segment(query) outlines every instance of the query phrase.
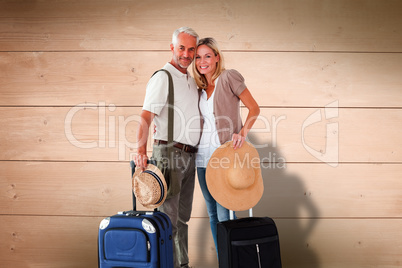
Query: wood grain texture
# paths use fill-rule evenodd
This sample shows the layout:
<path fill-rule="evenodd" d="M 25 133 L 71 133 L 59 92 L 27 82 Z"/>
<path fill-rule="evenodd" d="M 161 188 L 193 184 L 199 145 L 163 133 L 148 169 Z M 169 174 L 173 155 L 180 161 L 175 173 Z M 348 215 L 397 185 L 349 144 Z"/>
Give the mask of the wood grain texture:
<path fill-rule="evenodd" d="M 2 0 L 0 4 L 0 23 L 2 24 L 0 46 L 0 51 L 122 50 L 167 50 L 166 43 L 170 42 L 172 30 L 181 26 L 192 26 L 200 36 L 212 36 L 222 40 L 222 48 L 228 50 L 259 51 L 314 51 L 401 52 L 402 42 L 401 36 L 402 24 L 400 18 L 401 2 L 396 0 L 383 2 L 370 0 L 348 1 L 323 1 L 318 0 L 304 1 L 250 1 L 246 2 L 239 0 L 229 2 L 208 0 L 201 2 L 180 0 L 169 4 L 161 0 L 148 3 L 137 1 L 119 1 L 119 5 L 107 0 L 97 1 L 34 1 L 29 2 Z"/>
<path fill-rule="evenodd" d="M 402 119 L 402 111 L 398 109 L 359 109 L 345 108 L 339 109 L 335 107 L 326 109 L 314 108 L 299 109 L 293 108 L 262 108 L 260 116 L 249 135 L 250 142 L 261 149 L 273 147 L 278 150 L 286 162 L 334 162 L 335 166 L 339 162 L 402 162 L 402 156 L 401 152 L 402 142 L 398 126 Z M 128 161 L 136 153 L 137 143 L 136 138 L 140 112 L 141 108 L 104 106 L 99 107 L 95 106 L 83 107 L 30 107 L 16 108 L 6 107 L 0 108 L 0 136 L 2 140 L 0 155 L 0 159 L 7 160 L 106 161 Z M 151 147 L 151 132 L 148 139 L 149 151 Z"/>
<path fill-rule="evenodd" d="M 1 108 L 2 123 L 4 127 L 0 131 L 0 135 L 2 139 L 2 159 L 13 160 L 37 160 L 102 161 L 119 161 L 128 160 L 136 147 L 136 134 L 138 127 L 140 108 L 118 108 L 106 105 L 102 107 L 92 106 L 62 107 L 51 107 Z"/>
<path fill-rule="evenodd" d="M 104 102 L 108 105 L 142 106 L 145 94 L 145 87 L 153 72 L 170 60 L 171 53 L 151 52 L 84 52 L 80 53 L 74 52 L 48 52 L 44 53 L 32 52 L 23 53 L 0 53 L 1 86 L 1 105 L 38 106 L 65 106 L 88 105 L 94 103 Z"/>
<path fill-rule="evenodd" d="M 402 105 L 402 57 L 402 2 L 397 0 L 348 0 L 328 1 L 317 0 L 183 1 L 170 2 L 159 0 L 148 1 L 70 0 L 48 1 L 0 0 L 0 267 L 85 268 L 97 266 L 97 232 L 100 221 L 105 217 L 132 208 L 128 162 L 136 151 L 136 133 L 146 85 L 151 74 L 171 59 L 170 45 L 172 30 L 185 25 L 193 27 L 201 37 L 212 36 L 218 41 L 226 62 L 226 68 L 238 70 L 261 108 L 261 114 L 248 137 L 260 153 L 265 193 L 259 204 L 254 209 L 255 216 L 273 216 L 279 227 L 283 267 L 307 268 L 372 267 L 394 268 L 402 266 L 401 207 L 402 141 L 401 137 Z M 190 233 L 189 252 L 192 266 L 199 268 L 218 267 L 203 196 L 196 182 L 193 214 L 189 226 Z M 148 154 L 152 153 L 148 137 Z M 242 211 L 237 216 L 245 216 L 248 212 Z"/>
<path fill-rule="evenodd" d="M 296 53 L 250 52 L 246 53 L 234 52 L 223 52 L 227 69 L 237 69 L 243 76 L 248 87 L 260 106 L 279 107 L 322 107 L 338 99 L 340 107 L 385 107 L 400 108 L 402 101 L 402 77 L 398 74 L 402 66 L 402 54 L 376 53 Z M 103 102 L 109 105 L 142 107 L 147 82 L 154 71 L 164 66 L 171 58 L 171 52 L 134 52 L 30 52 L 0 53 L 0 106 L 70 106 L 96 104 Z"/>
<path fill-rule="evenodd" d="M 248 136 L 250 140 L 260 151 L 260 157 L 264 158 L 272 150 L 277 150 L 278 157 L 281 156 L 286 162 L 322 162 L 329 163 L 334 162 L 334 166 L 339 162 L 361 162 L 370 163 L 381 162 L 385 163 L 400 162 L 402 158 L 401 152 L 402 140 L 399 127 L 402 120 L 402 111 L 398 109 L 370 109 L 336 108 L 337 102 L 333 102 L 333 107 L 300 109 L 292 108 L 283 108 L 275 109 L 267 108 L 261 109 L 260 115 Z M 243 118 L 247 115 L 247 109 L 243 109 Z"/>
<path fill-rule="evenodd" d="M 97 162 L 88 163 L 82 162 L 0 162 L 2 173 L 0 177 L 1 200 L 0 210 L 4 214 L 22 215 L 81 216 L 104 216 L 111 215 L 120 211 L 132 209 L 130 167 L 128 163 L 119 163 Z"/>
<path fill-rule="evenodd" d="M 33 267 L 44 267 L 48 268 L 53 267 L 71 268 L 76 267 L 80 268 L 97 267 L 97 232 L 99 224 L 102 218 L 90 217 L 68 217 L 58 216 L 54 217 L 42 216 L 0 216 L 2 224 L 2 229 L 0 233 L 1 248 L 0 255 L 3 267 L 14 267 L 18 268 Z"/>
<path fill-rule="evenodd" d="M 335 168 L 325 164 L 283 163 L 279 162 L 265 162 L 261 164 L 264 184 L 264 195 L 253 211 L 256 216 L 289 217 L 295 218 L 299 217 L 322 218 L 331 217 L 342 218 L 365 217 L 380 217 L 389 218 L 402 217 L 402 210 L 399 205 L 402 200 L 400 175 L 402 171 L 402 164 L 341 164 Z M 104 216 L 111 215 L 119 211 L 128 210 L 132 208 L 130 168 L 128 162 L 16 162 L 0 162 L 0 210 L 2 214 L 17 215 L 83 216 Z M 196 184 L 192 217 L 207 217 L 205 203 L 196 177 Z M 237 212 L 242 216 L 246 216 L 246 212 Z M 277 152 L 271 151 L 275 156 L 279 160 Z"/>
<path fill-rule="evenodd" d="M 375 266 L 392 268 L 400 266 L 401 262 L 400 247 L 401 249 L 401 234 L 398 230 L 401 223 L 401 219 L 315 219 L 314 228 L 310 230 L 306 230 L 305 226 L 309 226 L 310 219 L 279 219 L 276 220 L 280 237 L 282 258 L 284 267 L 331 267 L 329 268 L 342 267 L 350 268 L 359 267 L 372 267 L 374 263 Z"/>
<path fill-rule="evenodd" d="M 316 222 L 314 228 L 308 232 L 303 231 L 305 225 L 309 224 L 310 219 L 275 219 L 279 230 L 282 260 L 284 267 L 351 267 L 370 267 L 373 263 L 382 267 L 397 267 L 401 262 L 400 250 L 402 238 L 400 231 L 401 219 L 314 219 Z M 1 247 L 0 256 L 3 266 L 20 268 L 29 267 L 51 267 L 76 268 L 97 267 L 97 253 L 96 249 L 98 225 L 103 218 L 95 217 L 55 217 L 33 216 L 7 216 L 1 215 L 0 219 L 2 223 L 0 234 Z M 189 250 L 190 262 L 196 267 L 218 267 L 212 240 L 209 229 L 208 218 L 192 218 L 189 225 Z M 341 254 L 343 258 L 336 257 L 333 252 Z M 384 224 L 388 228 L 383 228 Z"/>

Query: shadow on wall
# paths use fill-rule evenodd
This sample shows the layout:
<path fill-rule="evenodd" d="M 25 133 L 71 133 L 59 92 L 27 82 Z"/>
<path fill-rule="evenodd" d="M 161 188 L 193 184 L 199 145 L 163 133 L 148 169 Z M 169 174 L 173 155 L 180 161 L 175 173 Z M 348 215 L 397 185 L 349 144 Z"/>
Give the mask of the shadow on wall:
<path fill-rule="evenodd" d="M 283 267 L 312 268 L 320 268 L 319 260 L 315 252 L 309 245 L 309 238 L 318 221 L 319 211 L 311 199 L 303 184 L 303 180 L 295 175 L 287 173 L 286 164 L 286 160 L 280 154 L 279 149 L 268 146 L 262 146 L 263 142 L 259 141 L 258 138 L 250 133 L 248 139 L 256 148 L 262 161 L 261 166 L 262 175 L 264 182 L 264 192 L 263 196 L 259 202 L 253 209 L 253 213 L 255 217 L 260 217 L 267 216 L 274 219 L 278 228 L 280 240 L 282 264 Z M 205 238 L 198 240 L 199 254 L 207 258 L 209 249 L 206 245 L 207 236 L 211 234 L 209 224 L 206 224 L 198 230 L 203 233 L 199 237 Z M 238 217 L 248 217 L 248 211 L 235 212 Z M 214 267 L 217 263 L 202 263 L 199 267 Z"/>
<path fill-rule="evenodd" d="M 320 267 L 317 255 L 309 245 L 309 238 L 318 220 L 319 212 L 306 190 L 302 179 L 293 174 L 288 173 L 286 167 L 286 160 L 280 153 L 278 147 L 274 148 L 270 146 L 262 146 L 263 142 L 259 141 L 257 137 L 250 134 L 248 137 L 249 141 L 256 147 L 262 162 L 261 165 L 262 176 L 264 181 L 264 195 L 253 210 L 255 216 L 266 216 L 274 218 L 278 228 L 280 240 L 281 251 L 281 255 L 283 267 L 303 267 L 316 268 Z"/>

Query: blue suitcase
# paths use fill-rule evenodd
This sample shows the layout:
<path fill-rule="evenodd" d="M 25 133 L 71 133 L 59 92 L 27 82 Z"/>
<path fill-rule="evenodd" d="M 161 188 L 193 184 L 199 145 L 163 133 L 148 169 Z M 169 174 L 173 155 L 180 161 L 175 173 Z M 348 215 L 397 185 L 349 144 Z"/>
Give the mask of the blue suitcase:
<path fill-rule="evenodd" d="M 173 252 L 172 225 L 169 217 L 165 214 L 156 210 L 152 211 L 136 211 L 135 195 L 133 195 L 133 210 L 122 212 L 102 220 L 99 227 L 98 240 L 98 246 L 99 268 L 113 268 L 117 267 L 122 268 L 173 268 Z M 135 165 L 131 161 L 132 173 L 134 173 Z"/>

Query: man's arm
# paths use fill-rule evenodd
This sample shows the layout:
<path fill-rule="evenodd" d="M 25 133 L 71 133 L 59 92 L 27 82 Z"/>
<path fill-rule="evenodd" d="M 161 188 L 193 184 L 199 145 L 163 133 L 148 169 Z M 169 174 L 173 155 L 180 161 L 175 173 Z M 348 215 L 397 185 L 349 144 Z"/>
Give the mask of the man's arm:
<path fill-rule="evenodd" d="M 140 114 L 141 119 L 140 124 L 138 130 L 137 141 L 138 147 L 137 151 L 137 155 L 134 156 L 134 161 L 137 167 L 141 168 L 144 171 L 147 166 L 147 159 L 148 161 L 147 152 L 147 141 L 149 132 L 149 128 L 153 119 L 155 115 L 155 114 L 145 110 L 142 110 L 141 115 Z"/>

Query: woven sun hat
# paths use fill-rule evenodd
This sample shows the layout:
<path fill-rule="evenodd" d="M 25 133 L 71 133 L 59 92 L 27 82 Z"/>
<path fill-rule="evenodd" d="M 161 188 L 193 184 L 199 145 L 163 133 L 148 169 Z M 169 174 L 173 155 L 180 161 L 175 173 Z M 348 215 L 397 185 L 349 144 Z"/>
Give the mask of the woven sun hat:
<path fill-rule="evenodd" d="M 167 191 L 167 185 L 164 177 L 162 173 L 156 166 L 152 164 L 148 164 L 147 169 L 143 171 L 139 168 L 138 168 L 133 175 L 133 191 L 135 195 L 136 199 L 140 204 L 146 208 L 150 209 L 154 209 L 162 205 L 166 199 Z"/>
<path fill-rule="evenodd" d="M 235 211 L 240 211 L 247 210 L 255 206 L 259 201 L 263 195 L 264 187 L 261 173 L 260 160 L 257 150 L 248 142 L 244 142 L 241 148 L 234 149 L 231 141 L 222 145 L 214 151 L 208 163 L 206 170 L 206 180 L 208 188 L 211 194 L 219 204 L 228 209 Z"/>

